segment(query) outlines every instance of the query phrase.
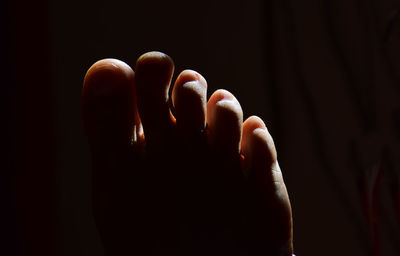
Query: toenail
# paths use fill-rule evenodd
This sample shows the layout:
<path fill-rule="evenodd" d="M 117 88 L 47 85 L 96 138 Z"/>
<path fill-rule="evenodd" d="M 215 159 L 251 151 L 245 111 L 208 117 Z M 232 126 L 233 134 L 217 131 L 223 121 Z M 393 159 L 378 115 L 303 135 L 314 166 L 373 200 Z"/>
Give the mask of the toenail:
<path fill-rule="evenodd" d="M 86 76 L 92 73 L 103 72 L 101 71 L 108 70 L 129 74 L 131 70 L 131 69 L 128 64 L 120 60 L 111 58 L 107 58 L 109 59 L 103 59 L 98 61 L 91 66 L 87 72 Z"/>
<path fill-rule="evenodd" d="M 154 63 L 154 61 L 159 62 L 160 60 L 168 65 L 171 63 L 173 63 L 172 59 L 166 54 L 161 52 L 155 51 L 151 51 L 153 52 L 148 52 L 140 56 L 137 60 L 137 64 L 140 63 Z"/>
<path fill-rule="evenodd" d="M 179 76 L 178 80 L 180 84 L 185 84 L 189 82 L 201 81 L 201 75 L 196 72 L 197 71 L 189 70 L 184 70 Z"/>
<path fill-rule="evenodd" d="M 151 51 L 146 53 L 145 53 L 141 56 L 140 56 L 139 60 L 142 57 L 164 57 L 167 55 L 163 53 L 158 51 Z"/>
<path fill-rule="evenodd" d="M 192 70 L 186 70 L 183 72 L 185 72 L 183 76 L 184 76 L 184 80 L 189 81 L 189 80 L 194 81 L 199 81 L 201 79 L 200 75 L 196 72 Z"/>
<path fill-rule="evenodd" d="M 218 89 L 220 90 L 217 90 L 215 94 L 216 100 L 217 103 L 221 101 L 226 100 L 234 101 L 234 99 L 235 99 L 233 95 L 227 91 L 223 89 Z"/>
<path fill-rule="evenodd" d="M 110 93 L 127 93 L 130 91 L 130 87 L 133 76 L 133 72 L 129 66 L 121 61 L 113 60 L 102 60 L 93 65 L 88 71 L 84 79 L 84 93 L 89 100 L 94 99 L 99 99 L 104 98 L 110 96 Z"/>

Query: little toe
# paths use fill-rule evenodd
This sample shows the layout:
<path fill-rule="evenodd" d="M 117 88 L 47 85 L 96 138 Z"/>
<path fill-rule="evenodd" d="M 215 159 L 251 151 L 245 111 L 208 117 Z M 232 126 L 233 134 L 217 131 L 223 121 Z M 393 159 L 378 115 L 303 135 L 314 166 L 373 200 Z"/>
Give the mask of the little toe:
<path fill-rule="evenodd" d="M 216 149 L 226 151 L 224 152 L 238 154 L 241 137 L 243 118 L 243 113 L 240 105 L 236 98 L 228 91 L 221 89 L 213 93 L 207 104 L 207 112 L 208 134 L 210 142 Z"/>
<path fill-rule="evenodd" d="M 187 134 L 199 134 L 205 128 L 206 122 L 206 108 L 207 86 L 206 80 L 198 73 L 192 70 L 184 70 L 178 77 L 173 88 L 172 97 L 177 125 L 180 130 Z"/>
<path fill-rule="evenodd" d="M 148 52 L 139 57 L 136 63 L 136 68 L 135 83 L 137 94 L 138 107 L 141 120 L 142 121 L 147 144 L 152 141 L 158 142 L 164 132 L 169 130 L 173 124 L 170 113 L 168 92 L 174 70 L 174 64 L 171 58 L 165 54 L 160 52 Z"/>
<path fill-rule="evenodd" d="M 280 255 L 289 255 L 293 252 L 292 245 L 292 216 L 290 203 L 280 168 L 277 161 L 277 155 L 273 140 L 262 120 L 256 116 L 252 116 L 245 121 L 243 125 L 242 145 L 241 145 L 244 158 L 245 173 L 249 184 L 251 207 L 250 218 L 253 222 L 250 228 L 253 238 L 252 240 L 257 251 L 267 251 L 270 253 L 278 253 Z"/>

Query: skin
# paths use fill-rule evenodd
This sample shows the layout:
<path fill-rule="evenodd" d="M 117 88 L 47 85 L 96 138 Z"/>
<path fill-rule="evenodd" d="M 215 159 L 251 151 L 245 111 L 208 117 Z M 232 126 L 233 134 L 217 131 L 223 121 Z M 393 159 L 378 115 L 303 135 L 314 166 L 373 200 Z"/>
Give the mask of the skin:
<path fill-rule="evenodd" d="M 207 102 L 207 83 L 203 76 L 192 70 L 186 70 L 180 73 L 172 88 L 172 100 L 167 97 L 174 69 L 172 58 L 160 52 L 149 52 L 138 58 L 134 72 L 127 64 L 115 59 L 105 59 L 94 63 L 85 76 L 83 90 L 83 119 L 92 155 L 93 197 L 93 212 L 106 255 L 289 255 L 293 252 L 292 241 L 292 215 L 289 199 L 279 166 L 273 140 L 262 120 L 254 115 L 243 122 L 242 108 L 234 96 L 226 90 L 216 90 Z"/>

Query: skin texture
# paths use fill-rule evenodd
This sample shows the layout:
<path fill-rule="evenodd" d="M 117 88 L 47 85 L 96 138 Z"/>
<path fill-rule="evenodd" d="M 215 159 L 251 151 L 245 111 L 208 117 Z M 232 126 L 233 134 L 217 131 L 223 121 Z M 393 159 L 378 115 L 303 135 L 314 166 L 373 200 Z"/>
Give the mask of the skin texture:
<path fill-rule="evenodd" d="M 143 54 L 137 61 L 134 72 L 127 64 L 115 59 L 107 59 L 96 62 L 88 71 L 84 79 L 83 94 L 83 119 L 92 155 L 93 197 L 93 214 L 107 255 L 290 255 L 292 251 L 292 220 L 290 202 L 278 163 L 274 142 L 261 118 L 253 116 L 244 121 L 241 106 L 234 96 L 226 90 L 216 90 L 207 102 L 207 83 L 203 76 L 192 70 L 186 70 L 180 73 L 172 88 L 172 99 L 168 98 L 174 67 L 172 59 L 159 51 Z"/>

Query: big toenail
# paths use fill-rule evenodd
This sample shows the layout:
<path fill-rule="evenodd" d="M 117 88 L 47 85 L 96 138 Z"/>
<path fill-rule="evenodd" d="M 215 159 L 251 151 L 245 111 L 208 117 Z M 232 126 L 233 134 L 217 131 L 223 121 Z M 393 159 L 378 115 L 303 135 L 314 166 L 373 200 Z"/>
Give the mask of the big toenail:
<path fill-rule="evenodd" d="M 84 91 L 91 91 L 88 95 L 91 99 L 97 99 L 107 97 L 111 92 L 125 91 L 129 88 L 126 87 L 128 81 L 130 80 L 133 73 L 128 65 L 121 61 L 114 59 L 104 59 L 94 64 L 88 71 L 85 77 L 84 82 Z"/>

